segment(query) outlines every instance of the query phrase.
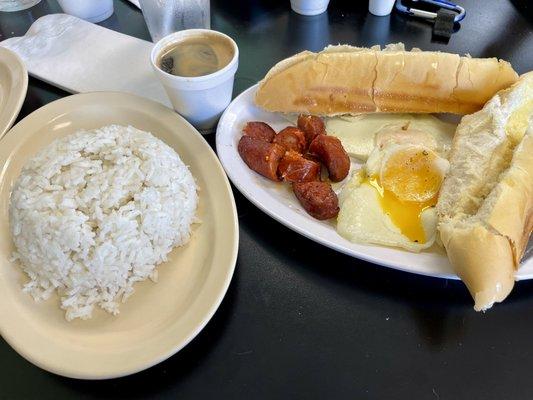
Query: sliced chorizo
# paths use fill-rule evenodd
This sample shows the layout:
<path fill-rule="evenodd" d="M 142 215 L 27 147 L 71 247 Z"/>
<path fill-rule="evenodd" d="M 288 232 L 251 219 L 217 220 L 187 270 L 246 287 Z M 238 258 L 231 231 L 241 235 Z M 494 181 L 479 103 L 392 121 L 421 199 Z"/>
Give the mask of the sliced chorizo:
<path fill-rule="evenodd" d="M 293 151 L 287 151 L 281 160 L 278 167 L 278 174 L 281 179 L 288 182 L 304 182 L 318 180 L 320 175 L 320 164 L 316 162 L 307 159 L 298 153 Z"/>
<path fill-rule="evenodd" d="M 298 118 L 297 123 L 298 128 L 302 130 L 304 133 L 308 143 L 310 144 L 314 139 L 318 135 L 326 134 L 325 125 L 322 119 L 316 116 L 300 114 Z"/>
<path fill-rule="evenodd" d="M 313 181 L 311 182 L 303 182 L 293 183 L 293 191 L 301 204 L 308 214 L 319 220 L 324 220 L 336 217 L 339 211 L 338 199 L 336 194 L 333 190 L 329 182 Z"/>
<path fill-rule="evenodd" d="M 309 153 L 319 159 L 326 167 L 331 181 L 338 182 L 344 179 L 348 175 L 350 168 L 350 159 L 342 144 L 338 138 L 332 136 L 322 135 L 318 135 L 309 146 Z"/>
<path fill-rule="evenodd" d="M 272 142 L 276 134 L 273 128 L 270 127 L 267 123 L 258 121 L 251 121 L 244 126 L 242 130 L 244 135 L 263 140 L 267 142 Z"/>
<path fill-rule="evenodd" d="M 274 143 L 269 143 L 264 140 L 244 135 L 246 136 L 242 136 L 238 144 L 238 151 L 241 157 L 248 167 L 258 173 L 274 181 L 279 181 L 277 174 L 278 167 L 281 159 L 285 153 L 284 147 Z"/>
<path fill-rule="evenodd" d="M 301 153 L 307 148 L 307 143 L 304 132 L 299 129 L 295 127 L 288 127 L 277 133 L 278 134 L 274 137 L 273 142 L 281 145 L 285 147 L 287 151 L 291 150 L 296 152 Z"/>

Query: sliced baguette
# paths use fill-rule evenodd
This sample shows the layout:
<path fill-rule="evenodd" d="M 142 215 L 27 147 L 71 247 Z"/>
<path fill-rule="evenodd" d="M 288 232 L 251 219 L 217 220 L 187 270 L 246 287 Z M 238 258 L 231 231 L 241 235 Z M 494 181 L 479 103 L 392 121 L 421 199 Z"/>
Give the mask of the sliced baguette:
<path fill-rule="evenodd" d="M 498 91 L 511 85 L 517 80 L 518 76 L 509 63 L 495 58 L 479 59 L 438 52 L 405 51 L 401 43 L 382 50 L 377 46 L 370 48 L 360 48 L 343 45 L 328 47 L 319 53 L 303 52 L 280 62 L 271 69 L 260 83 L 255 98 L 256 105 L 268 111 L 290 113 L 307 113 L 323 115 L 354 114 L 364 112 L 456 113 L 463 114 L 475 112 Z"/>
<path fill-rule="evenodd" d="M 533 71 L 522 76 L 519 81 L 510 88 L 502 91 L 489 101 L 481 111 L 463 118 L 456 131 L 450 156 L 450 170 L 443 183 L 437 205 L 440 236 L 452 265 L 458 275 L 465 283 L 474 299 L 476 310 L 485 310 L 506 298 L 514 286 L 514 274 L 525 250 L 533 225 Z"/>

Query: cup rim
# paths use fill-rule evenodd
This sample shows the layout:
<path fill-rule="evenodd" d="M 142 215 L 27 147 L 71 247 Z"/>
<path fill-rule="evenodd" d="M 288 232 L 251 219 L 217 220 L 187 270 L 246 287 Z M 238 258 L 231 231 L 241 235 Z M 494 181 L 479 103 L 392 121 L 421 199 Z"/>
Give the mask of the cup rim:
<path fill-rule="evenodd" d="M 208 29 L 187 29 L 185 30 L 177 31 L 163 37 L 155 43 L 152 49 L 150 58 L 152 66 L 160 73 L 169 78 L 173 79 L 174 81 L 191 82 L 201 82 L 213 79 L 223 75 L 235 67 L 239 56 L 239 50 L 235 41 L 229 36 L 219 31 Z M 157 66 L 156 59 L 158 53 L 165 47 L 173 43 L 173 38 L 180 38 L 194 35 L 196 33 L 203 33 L 221 36 L 228 40 L 232 46 L 234 51 L 234 55 L 228 64 L 221 69 L 210 74 L 193 77 L 186 77 L 167 73 Z M 163 46 L 162 42 L 166 44 Z"/>

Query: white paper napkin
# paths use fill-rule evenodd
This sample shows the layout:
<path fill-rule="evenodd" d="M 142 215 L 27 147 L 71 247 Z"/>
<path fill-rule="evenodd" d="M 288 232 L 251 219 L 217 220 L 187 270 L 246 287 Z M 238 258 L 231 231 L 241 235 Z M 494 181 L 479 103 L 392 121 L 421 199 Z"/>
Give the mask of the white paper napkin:
<path fill-rule="evenodd" d="M 72 93 L 96 91 L 116 91 L 132 93 L 157 101 L 171 108 L 171 105 L 162 86 L 153 72 L 150 62 L 150 54 L 153 44 L 136 38 L 107 29 L 66 14 L 54 14 L 41 17 L 35 21 L 24 36 L 4 40 L 0 45 L 13 50 L 23 59 L 30 74 L 35 77 Z"/>

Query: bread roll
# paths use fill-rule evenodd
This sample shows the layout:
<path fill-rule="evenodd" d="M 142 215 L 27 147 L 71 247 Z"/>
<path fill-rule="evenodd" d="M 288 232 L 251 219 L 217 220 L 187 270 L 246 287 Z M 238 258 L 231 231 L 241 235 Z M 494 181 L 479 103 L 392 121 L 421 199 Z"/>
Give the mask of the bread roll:
<path fill-rule="evenodd" d="M 502 301 L 512 290 L 514 283 L 514 275 L 527 245 L 533 226 L 533 71 L 522 76 L 519 81 L 510 88 L 500 92 L 486 104 L 481 111 L 463 118 L 456 131 L 450 156 L 450 170 L 442 185 L 437 206 L 439 218 L 439 232 L 451 263 L 459 277 L 464 281 L 474 299 L 476 310 L 486 310 L 496 302 Z"/>
<path fill-rule="evenodd" d="M 390 45 L 382 52 L 378 46 L 369 49 L 346 46 L 331 46 L 318 53 L 305 51 L 280 62 L 271 69 L 260 83 L 255 98 L 256 105 L 268 111 L 290 113 L 308 113 L 318 115 L 354 114 L 364 112 L 452 113 L 463 114 L 478 111 L 496 92 L 513 84 L 519 78 L 509 63 L 495 58 L 479 59 L 438 52 L 404 51 L 403 45 Z"/>

